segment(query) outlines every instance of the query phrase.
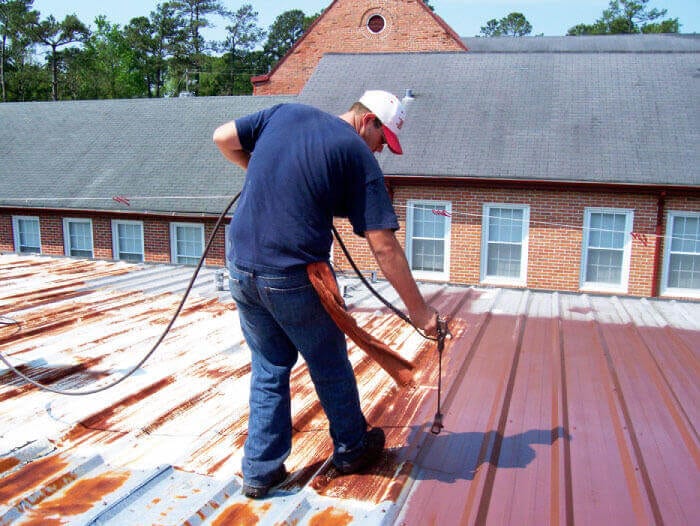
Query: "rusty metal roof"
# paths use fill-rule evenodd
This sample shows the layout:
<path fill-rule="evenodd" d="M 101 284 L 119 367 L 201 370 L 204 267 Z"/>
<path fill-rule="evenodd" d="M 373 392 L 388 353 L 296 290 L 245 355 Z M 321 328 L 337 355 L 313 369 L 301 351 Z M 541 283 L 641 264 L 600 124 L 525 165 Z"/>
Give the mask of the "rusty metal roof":
<path fill-rule="evenodd" d="M 436 349 L 382 307 L 351 278 L 339 278 L 358 323 L 418 365 L 414 385 L 403 389 L 353 345 L 349 346 L 367 419 L 386 430 L 388 449 L 379 465 L 367 473 L 341 477 L 329 463 L 331 448 L 326 422 L 301 359 L 293 374 L 294 443 L 287 465 L 291 477 L 268 498 L 252 502 L 241 495 L 240 459 L 246 434 L 249 355 L 239 328 L 234 304 L 213 286 L 213 269 L 207 269 L 167 339 L 140 371 L 111 390 L 85 397 L 63 397 L 28 386 L 6 369 L 0 371 L 0 525 L 297 524 L 692 524 L 700 514 L 700 303 L 429 284 L 421 285 L 433 306 L 454 316 L 453 337 L 444 353 L 443 408 L 445 429 L 438 436 L 429 433 L 436 407 L 437 363 Z M 0 349 L 26 374 L 61 389 L 91 389 L 116 379 L 148 351 L 177 305 L 192 268 L 0 254 L 0 315 L 22 325 L 0 325 Z M 380 281 L 379 290 L 395 300 L 392 288 Z"/>

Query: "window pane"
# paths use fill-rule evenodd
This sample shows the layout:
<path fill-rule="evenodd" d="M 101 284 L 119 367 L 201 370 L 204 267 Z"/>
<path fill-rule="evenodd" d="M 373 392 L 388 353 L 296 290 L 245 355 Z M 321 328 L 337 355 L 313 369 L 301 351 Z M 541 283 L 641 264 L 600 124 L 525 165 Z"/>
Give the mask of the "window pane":
<path fill-rule="evenodd" d="M 133 262 L 143 262 L 142 224 L 121 223 L 117 223 L 118 259 Z"/>
<path fill-rule="evenodd" d="M 624 248 L 625 240 L 626 214 L 604 213 L 591 213 L 588 246 L 594 248 L 601 248 L 620 249 Z"/>
<path fill-rule="evenodd" d="M 673 288 L 694 289 L 700 289 L 700 255 L 686 255 L 672 254 L 670 258 L 668 278 L 668 286 Z"/>
<path fill-rule="evenodd" d="M 623 271 L 625 256 L 625 247 L 629 233 L 627 232 L 628 216 L 627 212 L 590 212 L 588 223 L 586 265 L 584 270 L 584 282 L 617 285 L 623 285 Z"/>
<path fill-rule="evenodd" d="M 520 245 L 506 244 L 488 243 L 487 269 L 486 274 L 492 277 L 507 277 L 518 278 L 520 275 L 522 247 Z"/>
<path fill-rule="evenodd" d="M 19 218 L 17 221 L 19 244 L 18 248 L 20 253 L 40 253 L 40 247 L 39 221 L 35 219 Z"/>
<path fill-rule="evenodd" d="M 600 283 L 621 284 L 622 273 L 623 251 L 618 251 L 599 249 L 589 249 L 586 270 L 586 281 Z"/>
<path fill-rule="evenodd" d="M 193 265 L 197 264 L 202 253 L 203 247 L 202 230 L 200 227 L 180 226 L 175 226 L 177 262 L 182 264 Z"/>
<path fill-rule="evenodd" d="M 445 206 L 435 205 L 436 206 L 422 205 L 414 205 L 413 216 L 413 233 L 414 237 L 432 238 L 432 239 L 444 237 L 445 227 L 445 217 L 434 213 L 433 210 L 445 211 Z"/>
<path fill-rule="evenodd" d="M 440 272 L 444 271 L 444 241 L 438 240 L 413 240 L 412 270 L 431 271 Z"/>
<path fill-rule="evenodd" d="M 674 217 L 673 222 L 671 248 L 672 252 L 700 253 L 700 218 L 696 217 Z"/>
<path fill-rule="evenodd" d="M 445 261 L 447 222 L 448 218 L 433 211 L 447 211 L 447 206 L 443 204 L 435 204 L 426 203 L 412 205 L 411 244 L 411 253 L 410 257 L 411 269 L 415 271 L 445 272 Z"/>
<path fill-rule="evenodd" d="M 491 208 L 489 212 L 489 240 L 496 242 L 505 242 L 520 243 L 522 239 L 523 226 L 522 223 L 524 211 L 521 209 Z"/>
<path fill-rule="evenodd" d="M 692 216 L 672 216 L 670 252 L 667 286 L 672 288 L 695 289 L 700 289 L 700 217 Z"/>
<path fill-rule="evenodd" d="M 86 257 L 92 257 L 92 236 L 90 223 L 86 222 L 80 222 L 72 221 L 68 223 L 68 227 L 70 254 L 71 256 Z"/>
<path fill-rule="evenodd" d="M 524 224 L 525 210 L 521 208 L 497 207 L 490 207 L 488 211 L 487 248 L 485 273 L 487 277 L 521 278 L 523 262 L 522 246 L 524 238 Z"/>

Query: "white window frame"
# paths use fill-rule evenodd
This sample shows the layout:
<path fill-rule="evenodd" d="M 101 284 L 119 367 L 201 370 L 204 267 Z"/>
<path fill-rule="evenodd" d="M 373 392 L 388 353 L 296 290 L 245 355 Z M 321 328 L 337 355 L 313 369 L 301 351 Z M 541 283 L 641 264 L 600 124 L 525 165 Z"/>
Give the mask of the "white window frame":
<path fill-rule="evenodd" d="M 204 250 L 205 244 L 205 236 L 204 225 L 200 223 L 174 222 L 170 222 L 170 235 L 171 257 L 171 262 L 175 264 L 196 265 L 196 263 L 184 263 L 180 261 L 180 257 L 192 258 L 194 256 L 182 255 L 177 254 L 177 241 L 176 236 L 177 228 L 179 227 L 198 228 L 201 232 L 201 240 L 202 240 L 200 252 L 200 256 L 196 257 L 199 259 Z"/>
<path fill-rule="evenodd" d="M 229 260 L 228 259 L 231 246 L 229 237 L 229 233 L 231 225 L 230 220 L 229 223 L 226 223 L 224 229 L 224 235 L 225 239 L 224 248 L 225 252 L 224 253 L 224 267 L 228 267 Z M 331 254 L 333 253 L 331 248 Z"/>
<path fill-rule="evenodd" d="M 441 281 L 448 281 L 450 273 L 451 253 L 451 202 L 447 201 L 429 200 L 407 200 L 406 230 L 405 253 L 409 263 L 412 273 L 416 279 L 421 279 Z M 414 226 L 414 209 L 415 205 L 426 206 L 436 209 L 443 206 L 446 215 L 435 214 L 445 219 L 445 225 L 443 243 L 444 241 L 444 253 L 443 255 L 444 267 L 443 271 L 436 271 L 414 270 L 412 267 L 413 245 L 414 238 L 413 234 Z"/>
<path fill-rule="evenodd" d="M 85 257 L 94 258 L 94 234 L 92 222 L 92 219 L 88 218 L 63 218 L 64 252 L 66 256 L 73 257 Z M 74 250 L 87 250 L 87 249 L 72 247 L 70 240 L 70 232 L 69 227 L 71 223 L 79 223 L 88 224 L 90 232 L 90 256 L 80 255 L 74 256 L 71 252 Z"/>
<path fill-rule="evenodd" d="M 133 262 L 132 260 L 123 258 L 121 256 L 121 252 L 126 252 L 121 249 L 119 241 L 119 225 L 135 225 L 140 226 L 141 231 L 140 240 L 140 251 L 137 253 L 141 256 L 139 262 L 144 262 L 145 258 L 144 241 L 144 226 L 142 221 L 114 219 L 111 221 L 112 235 L 113 259 Z"/>
<path fill-rule="evenodd" d="M 480 281 L 485 284 L 495 285 L 516 286 L 526 286 L 527 282 L 528 257 L 529 237 L 530 206 L 526 204 L 500 203 L 484 203 L 482 213 L 481 253 L 480 270 Z M 521 257 L 519 275 L 515 277 L 501 276 L 487 276 L 488 265 L 489 237 L 489 223 L 490 211 L 495 208 L 499 208 L 519 210 L 523 211 L 521 238 L 520 242 L 521 250 Z"/>
<path fill-rule="evenodd" d="M 690 297 L 691 298 L 700 298 L 700 289 L 696 289 L 673 287 L 667 287 L 669 275 L 671 252 L 671 245 L 673 229 L 673 221 L 678 217 L 687 217 L 700 218 L 700 212 L 682 211 L 667 211 L 666 232 L 664 247 L 663 264 L 661 291 L 662 295 Z"/>
<path fill-rule="evenodd" d="M 40 220 L 38 216 L 12 216 L 13 235 L 15 252 L 19 254 L 42 254 L 41 243 L 41 235 Z M 39 243 L 38 252 L 30 251 L 23 251 L 21 244 L 20 225 L 20 221 L 35 221 L 38 227 Z"/>
<path fill-rule="evenodd" d="M 634 221 L 634 211 L 631 209 L 613 208 L 587 207 L 584 211 L 584 225 L 582 238 L 582 252 L 580 270 L 580 289 L 583 291 L 617 293 L 626 293 L 628 289 L 630 270 L 633 225 Z M 624 241 L 621 274 L 621 282 L 618 284 L 586 281 L 586 276 L 589 252 L 590 232 L 590 226 L 591 216 L 596 213 L 605 214 L 624 214 L 626 218 L 625 222 Z"/>

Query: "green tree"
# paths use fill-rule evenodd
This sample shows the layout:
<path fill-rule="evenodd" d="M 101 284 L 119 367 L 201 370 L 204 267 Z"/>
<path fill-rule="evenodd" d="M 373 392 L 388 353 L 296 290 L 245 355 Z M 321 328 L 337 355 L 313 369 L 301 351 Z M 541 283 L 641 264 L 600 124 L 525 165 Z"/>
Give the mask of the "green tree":
<path fill-rule="evenodd" d="M 222 56 L 223 64 L 222 74 L 226 75 L 226 80 L 222 80 L 222 84 L 220 94 L 239 94 L 252 92 L 249 80 L 252 75 L 256 73 L 247 69 L 248 65 L 245 60 L 247 55 L 258 45 L 265 36 L 265 31 L 258 26 L 258 12 L 254 10 L 251 4 L 245 4 L 236 11 L 227 13 L 227 18 L 230 24 L 226 26 L 226 40 L 221 43 L 220 49 L 226 53 Z M 241 79 L 245 79 L 245 86 L 241 86 Z"/>
<path fill-rule="evenodd" d="M 156 10 L 150 13 L 150 18 L 144 17 L 138 17 L 131 20 L 124 30 L 126 39 L 133 51 L 134 67 L 138 72 L 145 86 L 148 97 L 161 97 L 168 72 L 168 63 L 180 44 L 183 33 L 173 5 L 169 3 L 157 5 Z"/>
<path fill-rule="evenodd" d="M 532 26 L 522 13 L 513 12 L 499 20 L 493 19 L 487 21 L 486 25 L 481 27 L 480 33 L 485 37 L 508 36 L 522 36 L 530 34 L 532 30 Z"/>
<path fill-rule="evenodd" d="M 174 0 L 168 3 L 174 8 L 175 16 L 180 18 L 184 31 L 184 37 L 181 41 L 181 46 L 175 55 L 176 61 L 181 73 L 185 75 L 185 91 L 190 91 L 190 84 L 193 91 L 197 95 L 199 75 L 204 52 L 207 48 L 207 44 L 201 34 L 201 29 L 212 26 L 207 17 L 213 14 L 225 16 L 227 12 L 223 5 L 217 0 Z"/>
<path fill-rule="evenodd" d="M 37 41 L 50 48 L 49 58 L 51 71 L 52 85 L 51 97 L 54 101 L 58 100 L 58 70 L 61 57 L 58 48 L 73 43 L 83 42 L 89 35 L 89 30 L 78 18 L 74 13 L 66 16 L 63 21 L 59 22 L 51 15 L 45 20 L 40 22 L 33 27 L 34 34 Z"/>
<path fill-rule="evenodd" d="M 258 27 L 258 12 L 254 10 L 252 4 L 244 4 L 236 12 L 227 12 L 226 17 L 230 24 L 226 26 L 226 38 L 222 45 L 223 49 L 227 52 L 234 54 L 242 50 L 249 51 L 253 49 L 266 35 L 266 31 Z"/>
<path fill-rule="evenodd" d="M 269 29 L 267 40 L 263 48 L 264 52 L 269 56 L 271 66 L 284 56 L 304 33 L 315 19 L 317 16 L 307 17 L 302 10 L 295 9 L 284 12 L 277 16 L 275 20 Z"/>
<path fill-rule="evenodd" d="M 100 16 L 95 20 L 96 28 L 84 42 L 83 49 L 73 52 L 73 60 L 68 62 L 67 77 L 82 77 L 82 82 L 78 83 L 72 94 L 73 98 L 128 98 L 147 95 L 147 90 L 136 67 L 135 52 L 118 24 L 111 24 L 104 16 Z"/>
<path fill-rule="evenodd" d="M 568 29 L 567 35 L 625 34 L 646 33 L 677 33 L 681 27 L 677 18 L 659 20 L 667 14 L 667 9 L 648 8 L 649 0 L 611 0 L 607 9 L 603 11 L 602 16 L 592 24 L 580 23 Z"/>
<path fill-rule="evenodd" d="M 141 16 L 141 17 L 132 18 L 124 28 L 124 37 L 132 52 L 133 67 L 139 76 L 145 92 L 148 97 L 153 97 L 153 89 L 156 84 L 156 69 L 154 66 L 154 60 L 156 41 L 154 27 L 148 17 Z"/>
<path fill-rule="evenodd" d="M 652 22 L 644 24 L 641 28 L 641 32 L 646 34 L 651 33 L 679 33 L 681 25 L 678 18 L 669 19 L 663 20 L 659 22 Z"/>
<path fill-rule="evenodd" d="M 31 52 L 32 41 L 29 35 L 31 25 L 37 23 L 38 17 L 38 11 L 32 10 L 33 0 L 0 0 L 0 84 L 1 98 L 3 102 L 8 101 L 6 72 L 10 71 L 15 72 L 24 65 Z"/>

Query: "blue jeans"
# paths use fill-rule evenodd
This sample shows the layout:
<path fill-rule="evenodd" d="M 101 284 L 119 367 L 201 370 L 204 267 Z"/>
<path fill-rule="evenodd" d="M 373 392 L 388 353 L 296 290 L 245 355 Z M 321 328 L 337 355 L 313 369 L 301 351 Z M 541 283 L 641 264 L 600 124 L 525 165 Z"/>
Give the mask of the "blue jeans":
<path fill-rule="evenodd" d="M 344 335 L 326 312 L 307 276 L 305 268 L 282 273 L 252 271 L 229 265 L 231 293 L 237 305 L 243 334 L 250 349 L 252 366 L 249 404 L 250 413 L 242 467 L 244 483 L 256 486 L 267 485 L 274 473 L 289 455 L 291 449 L 292 429 L 290 391 L 290 373 L 300 353 L 306 362 L 322 407 L 329 421 L 329 428 L 334 447 L 334 457 L 338 460 L 353 460 L 363 453 L 367 424 L 361 409 L 356 380 L 349 359 Z"/>

